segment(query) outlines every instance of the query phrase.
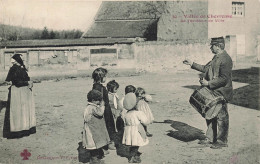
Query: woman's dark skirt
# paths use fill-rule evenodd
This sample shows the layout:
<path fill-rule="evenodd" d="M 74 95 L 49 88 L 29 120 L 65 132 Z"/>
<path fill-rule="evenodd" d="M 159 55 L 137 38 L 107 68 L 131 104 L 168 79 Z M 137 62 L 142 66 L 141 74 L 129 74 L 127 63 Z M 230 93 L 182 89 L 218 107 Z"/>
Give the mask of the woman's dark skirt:
<path fill-rule="evenodd" d="M 8 98 L 6 106 L 6 110 L 5 115 L 3 131 L 3 137 L 9 139 L 21 138 L 25 136 L 30 136 L 28 135 L 36 133 L 36 126 L 31 127 L 27 130 L 13 131 L 11 131 L 10 122 L 10 116 L 11 100 L 11 90 L 13 89 L 9 88 Z"/>

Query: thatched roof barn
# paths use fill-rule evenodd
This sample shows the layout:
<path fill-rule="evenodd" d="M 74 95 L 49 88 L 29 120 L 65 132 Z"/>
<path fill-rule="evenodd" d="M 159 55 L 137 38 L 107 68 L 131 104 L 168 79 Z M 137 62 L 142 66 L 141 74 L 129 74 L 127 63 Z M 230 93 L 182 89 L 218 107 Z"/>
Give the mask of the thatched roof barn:
<path fill-rule="evenodd" d="M 109 37 L 114 38 L 143 38 L 146 40 L 157 40 L 157 26 L 158 20 L 163 12 L 166 3 L 161 1 L 162 2 L 152 2 L 144 1 L 140 2 L 132 1 L 116 2 L 103 2 L 95 18 L 95 22 L 93 24 L 87 32 L 83 34 L 82 38 L 105 38 Z"/>

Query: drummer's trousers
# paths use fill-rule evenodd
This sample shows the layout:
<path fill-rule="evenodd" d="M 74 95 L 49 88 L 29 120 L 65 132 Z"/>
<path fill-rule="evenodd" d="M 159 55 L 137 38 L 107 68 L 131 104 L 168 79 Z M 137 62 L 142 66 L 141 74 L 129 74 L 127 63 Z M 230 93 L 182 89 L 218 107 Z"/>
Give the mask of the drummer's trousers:
<path fill-rule="evenodd" d="M 221 108 L 219 112 L 216 117 L 210 120 L 206 120 L 208 128 L 206 133 L 206 137 L 212 142 L 221 141 L 219 142 L 227 143 L 228 134 L 229 124 L 229 118 L 227 106 L 227 103 L 222 103 L 224 104 L 219 104 L 215 107 L 217 108 Z"/>

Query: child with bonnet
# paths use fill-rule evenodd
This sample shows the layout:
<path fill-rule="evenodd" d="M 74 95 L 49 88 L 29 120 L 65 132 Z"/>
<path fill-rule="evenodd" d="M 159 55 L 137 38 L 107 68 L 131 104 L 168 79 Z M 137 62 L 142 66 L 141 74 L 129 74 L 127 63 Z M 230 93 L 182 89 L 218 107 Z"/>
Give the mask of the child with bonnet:
<path fill-rule="evenodd" d="M 123 104 L 124 107 L 127 111 L 124 118 L 124 122 L 125 124 L 123 137 L 122 142 L 122 144 L 130 146 L 130 155 L 128 159 L 129 164 L 130 163 L 138 163 L 142 162 L 140 157 L 141 153 L 138 150 L 140 146 L 144 146 L 148 144 L 149 142 L 148 137 L 147 139 L 146 133 L 143 126 L 141 125 L 147 125 L 148 121 L 146 116 L 143 111 L 138 111 L 136 110 L 137 100 L 136 95 L 133 93 L 130 93 L 126 94 L 124 99 Z"/>

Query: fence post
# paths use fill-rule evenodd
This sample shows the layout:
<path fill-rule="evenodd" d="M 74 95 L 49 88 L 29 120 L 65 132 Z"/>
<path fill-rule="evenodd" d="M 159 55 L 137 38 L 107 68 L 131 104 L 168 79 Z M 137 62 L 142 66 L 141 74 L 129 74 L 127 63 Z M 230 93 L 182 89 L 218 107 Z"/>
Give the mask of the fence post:
<path fill-rule="evenodd" d="M 26 55 L 27 62 L 26 60 L 27 63 L 26 63 L 29 71 L 30 67 L 30 61 L 29 50 L 27 50 Z"/>
<path fill-rule="evenodd" d="M 4 55 L 4 50 L 2 49 L 0 49 L 0 64 L 1 68 L 0 69 L 4 69 L 4 58 L 5 60 Z"/>
<path fill-rule="evenodd" d="M 131 43 L 133 44 L 131 45 L 133 50 L 134 60 L 135 69 L 136 71 L 140 71 L 141 70 L 140 67 L 140 55 L 139 57 L 140 52 L 139 54 L 140 48 L 140 43 L 138 46 L 137 43 L 133 42 L 135 43 Z"/>
<path fill-rule="evenodd" d="M 257 61 L 260 61 L 260 35 L 258 35 L 257 38 Z"/>
<path fill-rule="evenodd" d="M 91 58 L 91 49 L 89 49 L 89 68 L 91 68 L 91 61 L 92 63 Z"/>
<path fill-rule="evenodd" d="M 40 50 L 38 50 L 37 58 L 39 58 L 37 60 L 39 61 L 37 62 L 39 67 L 40 65 Z"/>

